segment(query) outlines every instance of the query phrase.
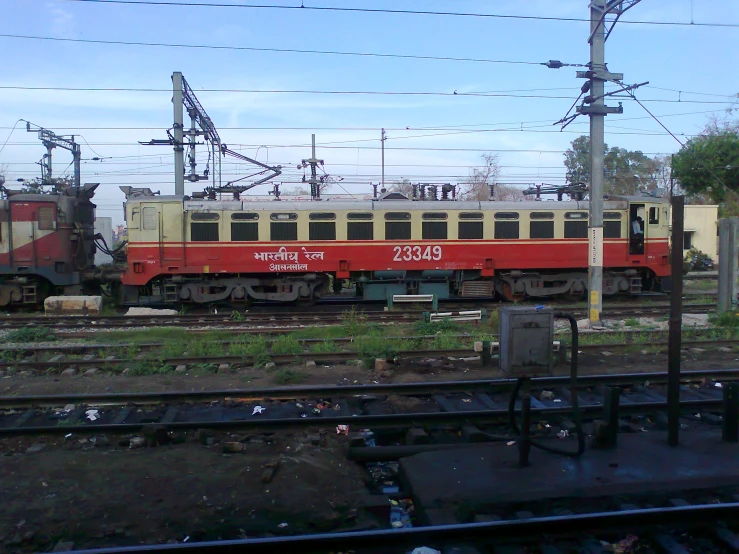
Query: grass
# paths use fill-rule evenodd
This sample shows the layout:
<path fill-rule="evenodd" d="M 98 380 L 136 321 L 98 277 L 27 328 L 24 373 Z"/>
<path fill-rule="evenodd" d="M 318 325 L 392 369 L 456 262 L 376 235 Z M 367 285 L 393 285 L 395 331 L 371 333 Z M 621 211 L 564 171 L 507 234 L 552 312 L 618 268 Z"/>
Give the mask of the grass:
<path fill-rule="evenodd" d="M 273 379 L 276 384 L 281 385 L 297 384 L 305 382 L 308 378 L 308 375 L 305 371 L 291 368 L 283 368 L 278 370 L 274 374 Z"/>
<path fill-rule="evenodd" d="M 624 325 L 627 327 L 637 327 L 641 326 L 641 324 L 638 319 L 634 318 L 629 318 L 624 321 Z"/>
<path fill-rule="evenodd" d="M 29 327 L 8 331 L 5 337 L 5 342 L 12 343 L 22 343 L 45 342 L 49 342 L 57 340 L 57 336 L 53 329 L 42 326 L 38 326 L 36 327 Z"/>
<path fill-rule="evenodd" d="M 712 324 L 720 327 L 735 328 L 739 328 L 739 311 L 729 311 L 720 314 L 716 314 L 711 316 L 709 320 Z"/>
<path fill-rule="evenodd" d="M 706 279 L 688 279 L 685 284 L 685 288 L 692 290 L 709 291 L 716 291 L 718 286 L 716 280 Z"/>

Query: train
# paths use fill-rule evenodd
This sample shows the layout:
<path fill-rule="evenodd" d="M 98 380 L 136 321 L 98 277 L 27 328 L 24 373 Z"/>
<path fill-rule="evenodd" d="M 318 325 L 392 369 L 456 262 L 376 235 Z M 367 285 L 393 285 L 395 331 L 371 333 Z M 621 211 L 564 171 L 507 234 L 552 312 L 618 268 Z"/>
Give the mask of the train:
<path fill-rule="evenodd" d="M 128 235 L 127 245 L 114 252 L 94 234 L 95 206 L 92 202 L 96 185 L 83 185 L 45 194 L 6 190 L 0 202 L 0 307 L 39 305 L 49 295 L 95 294 L 102 288 L 122 306 L 195 305 L 228 304 L 236 307 L 259 301 L 310 303 L 350 286 L 363 301 L 382 301 L 399 294 L 433 294 L 439 299 L 497 297 L 509 301 L 543 297 L 578 300 L 586 294 L 589 250 L 588 200 L 515 202 L 414 199 L 393 192 L 366 200 L 279 201 L 261 202 L 244 199 L 158 195 L 149 190 L 122 186 Z M 603 295 L 634 295 L 646 290 L 669 290 L 669 204 L 662 198 L 644 197 L 611 197 L 604 202 L 603 249 Z M 115 267 L 104 269 L 93 265 L 96 247 L 114 255 Z"/>

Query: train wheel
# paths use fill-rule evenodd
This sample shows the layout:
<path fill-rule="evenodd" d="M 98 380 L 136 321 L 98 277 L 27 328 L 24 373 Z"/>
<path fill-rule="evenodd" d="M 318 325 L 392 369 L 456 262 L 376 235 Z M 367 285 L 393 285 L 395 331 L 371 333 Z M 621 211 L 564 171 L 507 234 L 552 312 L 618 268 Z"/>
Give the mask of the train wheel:
<path fill-rule="evenodd" d="M 507 281 L 503 281 L 501 288 L 501 293 L 504 299 L 510 302 L 519 302 L 525 299 L 525 293 L 514 293 L 512 286 Z"/>

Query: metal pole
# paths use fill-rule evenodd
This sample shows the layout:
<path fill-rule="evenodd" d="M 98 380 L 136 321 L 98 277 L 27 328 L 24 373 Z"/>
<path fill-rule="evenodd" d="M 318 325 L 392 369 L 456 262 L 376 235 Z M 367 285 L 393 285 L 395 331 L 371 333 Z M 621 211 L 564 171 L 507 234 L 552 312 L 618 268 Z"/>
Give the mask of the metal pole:
<path fill-rule="evenodd" d="M 682 244 L 684 232 L 684 196 L 673 196 L 671 200 L 672 216 L 672 248 L 671 253 L 672 285 L 670 301 L 669 335 L 668 342 L 668 384 L 667 388 L 668 412 L 668 445 L 673 446 L 678 446 L 680 407 L 679 403 L 681 360 L 682 291 L 683 287 L 683 249 Z"/>
<path fill-rule="evenodd" d="M 384 144 L 385 140 L 385 135 L 386 133 L 384 128 L 382 128 L 381 134 L 382 168 L 381 188 L 385 189 L 385 148 Z"/>
<path fill-rule="evenodd" d="M 81 187 L 81 151 L 80 146 L 75 144 L 72 151 L 73 158 L 74 164 L 74 175 L 75 187 Z M 74 142 L 74 137 L 72 137 L 72 142 Z"/>
<path fill-rule="evenodd" d="M 717 311 L 722 314 L 731 308 L 731 288 L 732 274 L 731 269 L 732 265 L 731 260 L 731 239 L 732 227 L 729 219 L 719 219 L 719 256 L 718 279 L 718 300 Z"/>
<path fill-rule="evenodd" d="M 311 192 L 314 198 L 317 198 L 321 195 L 318 189 L 317 178 L 317 171 L 315 135 L 316 134 L 312 134 L 312 144 L 311 167 Z"/>
<path fill-rule="evenodd" d="M 589 268 L 588 291 L 588 313 L 591 326 L 601 325 L 603 264 L 603 192 L 604 170 L 604 127 L 605 111 L 598 112 L 598 107 L 604 109 L 604 81 L 594 76 L 591 80 L 591 95 L 596 99 L 591 103 L 594 110 L 590 114 L 590 126 L 591 178 L 589 210 L 589 241 L 588 262 Z M 594 74 L 605 72 L 605 36 L 602 16 L 605 11 L 605 0 L 593 0 L 590 7 L 592 39 L 590 45 L 591 65 L 590 69 Z"/>
<path fill-rule="evenodd" d="M 183 124 L 184 120 L 183 109 L 183 88 L 182 84 L 183 78 L 181 72 L 174 72 L 172 76 L 173 86 L 173 98 L 174 122 L 173 126 L 174 140 L 175 191 L 175 195 L 184 196 L 184 158 L 183 135 Z"/>

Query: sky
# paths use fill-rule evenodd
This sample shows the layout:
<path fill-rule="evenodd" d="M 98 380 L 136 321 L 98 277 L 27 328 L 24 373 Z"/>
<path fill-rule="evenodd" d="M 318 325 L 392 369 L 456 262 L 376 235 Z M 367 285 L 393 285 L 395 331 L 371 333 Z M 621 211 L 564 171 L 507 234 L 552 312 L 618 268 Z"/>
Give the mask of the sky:
<path fill-rule="evenodd" d="M 405 178 L 414 182 L 461 183 L 486 152 L 497 153 L 503 184 L 564 184 L 563 153 L 573 139 L 588 132 L 588 120 L 581 116 L 562 131 L 557 124 L 578 97 L 583 80 L 574 75 L 582 67 L 547 68 L 540 63 L 557 59 L 568 65 L 589 62 L 588 22 L 535 19 L 540 18 L 588 19 L 588 0 L 341 0 L 306 0 L 304 6 L 475 13 L 534 17 L 514 18 L 284 9 L 275 6 L 299 7 L 302 0 L 175 0 L 183 4 L 220 4 L 215 6 L 133 4 L 70 0 L 0 0 L 0 45 L 4 63 L 0 78 L 0 168 L 8 182 L 40 176 L 37 162 L 46 151 L 35 135 L 26 131 L 24 119 L 60 134 L 75 134 L 82 145 L 82 182 L 101 182 L 95 197 L 99 216 L 113 217 L 114 224 L 123 223 L 121 185 L 146 186 L 167 195 L 174 193 L 173 154 L 170 146 L 142 146 L 138 142 L 164 138 L 172 125 L 171 72 L 180 70 L 230 148 L 283 169 L 283 189 L 299 186 L 304 172 L 296 166 L 310 155 L 311 134 L 316 133 L 317 157 L 325 160 L 324 171 L 341 181 L 330 192 L 366 194 L 381 177 L 380 128 L 386 128 L 386 184 Z M 650 82 L 634 94 L 682 142 L 701 131 L 710 116 L 724 117 L 728 108 L 736 106 L 739 26 L 739 3 L 734 0 L 643 0 L 622 16 L 605 45 L 609 71 L 624 73 L 624 83 Z M 651 155 L 675 153 L 681 146 L 643 108 L 629 98 L 609 98 L 609 106 L 622 101 L 625 113 L 606 117 L 606 143 Z M 485 62 L 247 50 L 251 48 L 305 50 L 475 59 Z M 223 162 L 223 183 L 248 175 L 249 167 L 232 159 Z M 58 148 L 54 152 L 54 175 L 71 174 L 71 154 Z M 78 40 L 234 47 L 216 49 L 91 43 Z M 444 94 L 318 94 L 275 91 L 434 93 Z M 207 162 L 206 148 L 199 149 L 199 171 Z M 204 188 L 202 183 L 186 183 L 187 194 Z M 253 191 L 264 194 L 272 187 L 264 184 Z M 691 23 L 695 25 L 658 25 L 653 22 Z M 737 26 L 704 26 L 712 22 Z"/>

